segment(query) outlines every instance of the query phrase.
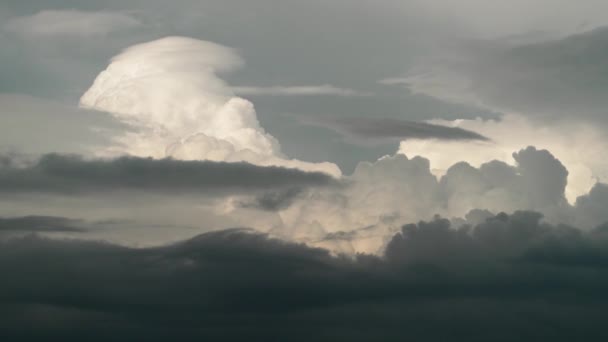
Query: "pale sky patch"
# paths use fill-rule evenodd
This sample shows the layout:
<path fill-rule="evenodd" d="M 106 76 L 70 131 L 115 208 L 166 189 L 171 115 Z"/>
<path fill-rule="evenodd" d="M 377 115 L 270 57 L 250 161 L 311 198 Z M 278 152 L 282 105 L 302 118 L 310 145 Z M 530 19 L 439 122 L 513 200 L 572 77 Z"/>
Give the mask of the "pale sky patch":
<path fill-rule="evenodd" d="M 78 37 L 103 36 L 118 31 L 136 28 L 143 25 L 141 21 L 131 15 L 121 12 L 104 11 L 94 12 L 84 11 L 72 9 L 66 10 L 44 10 L 32 15 L 12 18 L 4 25 L 7 30 L 17 34 L 28 36 L 41 37 L 65 36 Z"/>

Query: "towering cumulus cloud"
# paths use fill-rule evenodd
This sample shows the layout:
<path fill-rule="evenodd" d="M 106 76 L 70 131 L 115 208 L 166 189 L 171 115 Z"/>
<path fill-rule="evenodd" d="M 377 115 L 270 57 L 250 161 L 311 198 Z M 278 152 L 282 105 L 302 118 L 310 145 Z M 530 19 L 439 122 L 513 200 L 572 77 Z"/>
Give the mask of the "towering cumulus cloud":
<path fill-rule="evenodd" d="M 107 152 L 114 154 L 129 154 L 137 156 L 161 158 L 166 157 L 189 160 L 245 161 L 260 165 L 274 165 L 299 168 L 306 170 L 327 172 L 335 176 L 340 176 L 339 167 L 329 163 L 315 164 L 294 160 L 288 160 L 281 154 L 279 142 L 259 125 L 253 104 L 247 100 L 235 96 L 228 85 L 216 73 L 231 71 L 242 65 L 243 61 L 234 50 L 214 43 L 183 37 L 169 37 L 133 46 L 113 58 L 110 65 L 97 78 L 92 86 L 82 97 L 80 101 L 82 107 L 111 113 L 118 120 L 131 126 L 135 130 L 116 138 L 117 144 Z"/>

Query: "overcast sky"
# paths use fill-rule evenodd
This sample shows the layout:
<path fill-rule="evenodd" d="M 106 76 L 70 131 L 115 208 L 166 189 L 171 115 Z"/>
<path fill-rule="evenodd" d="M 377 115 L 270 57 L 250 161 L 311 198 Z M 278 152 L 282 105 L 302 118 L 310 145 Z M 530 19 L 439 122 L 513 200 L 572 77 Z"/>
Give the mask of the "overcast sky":
<path fill-rule="evenodd" d="M 0 285 L 0 317 L 12 327 L 0 333 L 14 339 L 80 339 L 103 326 L 118 336 L 98 335 L 100 340 L 132 340 L 133 336 L 167 339 L 258 340 L 496 340 L 569 340 L 607 335 L 599 329 L 606 296 L 601 292 L 607 280 L 608 158 L 608 2 L 553 0 L 174 0 L 2 0 L 0 6 L 0 271 L 10 280 Z"/>

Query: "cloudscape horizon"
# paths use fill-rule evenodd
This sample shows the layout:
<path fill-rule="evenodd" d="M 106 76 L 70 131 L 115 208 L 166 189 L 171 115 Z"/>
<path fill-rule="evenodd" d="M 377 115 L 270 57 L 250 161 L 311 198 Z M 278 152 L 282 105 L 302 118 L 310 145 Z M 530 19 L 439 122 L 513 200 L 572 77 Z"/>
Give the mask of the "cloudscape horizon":
<path fill-rule="evenodd" d="M 0 269 L 7 279 L 0 284 L 0 337 L 7 340 L 151 340 L 404 341 L 484 341 L 602 339 L 608 250 L 608 202 L 607 107 L 608 5 L 597 1 L 516 1 L 506 9 L 499 1 L 365 1 L 179 0 L 169 8 L 156 0 L 0 3 L 0 75 Z"/>

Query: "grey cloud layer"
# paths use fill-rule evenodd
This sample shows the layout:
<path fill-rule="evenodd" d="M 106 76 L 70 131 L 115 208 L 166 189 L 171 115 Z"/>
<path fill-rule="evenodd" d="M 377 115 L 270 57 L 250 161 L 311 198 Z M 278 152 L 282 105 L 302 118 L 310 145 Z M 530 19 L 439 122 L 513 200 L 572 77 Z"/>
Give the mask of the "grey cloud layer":
<path fill-rule="evenodd" d="M 541 119 L 561 119 L 606 124 L 608 102 L 605 95 L 608 90 L 608 84 L 604 76 L 608 71 L 608 27 L 601 27 L 596 29 L 560 38 L 531 39 L 531 42 L 506 39 L 491 41 L 478 41 L 465 44 L 466 48 L 459 51 L 453 51 L 435 59 L 428 69 L 430 73 L 422 78 L 409 80 L 411 88 L 417 91 L 448 100 L 467 102 L 477 102 L 495 110 L 513 111 Z M 425 80 L 430 82 L 428 86 L 424 85 Z"/>
<path fill-rule="evenodd" d="M 87 336 L 87 340 L 164 340 L 177 337 L 181 340 L 214 339 L 233 341 L 246 339 L 307 341 L 368 340 L 399 341 L 406 339 L 430 341 L 469 340 L 570 341 L 584 334 L 586 339 L 597 340 L 608 337 L 604 327 L 604 308 L 608 300 L 604 289 L 608 284 L 608 235 L 604 227 L 586 233 L 568 226 L 554 226 L 540 222 L 541 215 L 531 212 L 519 212 L 512 215 L 499 214 L 475 226 L 450 227 L 450 221 L 440 219 L 406 226 L 392 239 L 383 258 L 360 255 L 354 259 L 330 256 L 326 251 L 269 239 L 265 236 L 241 230 L 232 230 L 206 234 L 178 244 L 158 248 L 130 249 L 97 242 L 56 241 L 33 237 L 0 242 L 0 271 L 10 276 L 0 283 L 0 316 L 7 327 L 0 332 L 3 338 L 24 340 L 44 337 L 72 341 Z"/>
<path fill-rule="evenodd" d="M 50 232 L 83 232 L 86 230 L 82 227 L 83 221 L 61 217 L 45 216 L 26 216 L 24 217 L 0 218 L 0 232 Z"/>
<path fill-rule="evenodd" d="M 24 167 L 12 166 L 8 162 L 6 167 L 0 168 L 0 192 L 11 193 L 35 192 L 60 194 L 130 190 L 138 190 L 154 192 L 215 192 L 230 191 L 234 192 L 254 190 L 279 189 L 293 187 L 327 186 L 337 183 L 331 176 L 321 173 L 310 173 L 297 170 L 277 167 L 262 167 L 244 163 L 229 163 L 206 161 L 181 161 L 169 159 L 158 160 L 129 157 L 107 160 L 87 160 L 75 155 L 66 155 L 48 154 L 28 166 Z"/>

